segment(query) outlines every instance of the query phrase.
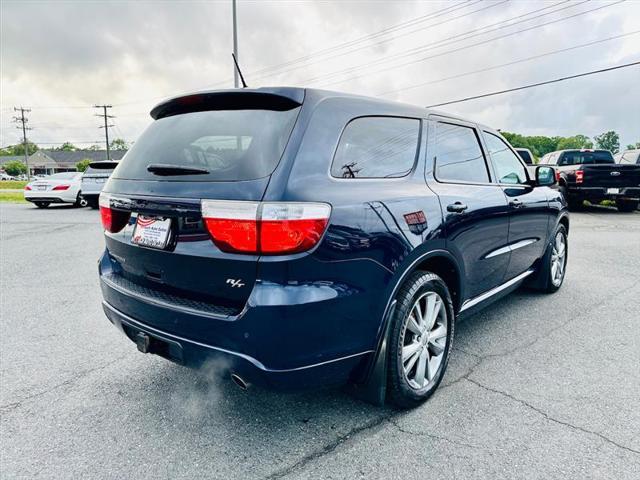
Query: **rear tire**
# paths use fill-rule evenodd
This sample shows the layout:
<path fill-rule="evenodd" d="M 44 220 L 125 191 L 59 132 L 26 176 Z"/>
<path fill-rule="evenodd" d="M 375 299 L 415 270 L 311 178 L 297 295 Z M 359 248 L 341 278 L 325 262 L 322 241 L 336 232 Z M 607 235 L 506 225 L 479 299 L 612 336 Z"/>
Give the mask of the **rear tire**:
<path fill-rule="evenodd" d="M 391 402 L 402 408 L 412 408 L 419 405 L 430 397 L 437 388 L 445 373 L 454 334 L 455 316 L 451 296 L 447 286 L 440 277 L 430 272 L 418 271 L 409 277 L 396 296 L 397 303 L 392 320 L 389 342 L 388 381 L 388 392 Z"/>
<path fill-rule="evenodd" d="M 635 211 L 638 207 L 640 202 L 637 200 L 616 200 L 616 206 L 619 212 L 631 212 Z"/>
<path fill-rule="evenodd" d="M 37 207 L 42 209 L 47 208 L 50 204 L 50 202 L 34 202 Z"/>
<path fill-rule="evenodd" d="M 78 195 L 76 201 L 74 204 L 75 207 L 86 207 L 88 203 L 86 199 L 79 194 Z"/>

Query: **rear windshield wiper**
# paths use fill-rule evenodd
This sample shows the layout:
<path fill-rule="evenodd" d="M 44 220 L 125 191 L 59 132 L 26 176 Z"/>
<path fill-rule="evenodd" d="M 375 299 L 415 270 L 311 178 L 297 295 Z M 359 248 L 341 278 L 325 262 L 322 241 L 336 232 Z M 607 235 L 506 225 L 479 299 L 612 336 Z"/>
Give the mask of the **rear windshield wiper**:
<path fill-rule="evenodd" d="M 191 167 L 187 167 L 178 165 L 162 164 L 149 164 L 146 170 L 160 176 L 185 175 L 196 175 L 207 174 L 211 173 L 208 170 L 199 168 Z"/>

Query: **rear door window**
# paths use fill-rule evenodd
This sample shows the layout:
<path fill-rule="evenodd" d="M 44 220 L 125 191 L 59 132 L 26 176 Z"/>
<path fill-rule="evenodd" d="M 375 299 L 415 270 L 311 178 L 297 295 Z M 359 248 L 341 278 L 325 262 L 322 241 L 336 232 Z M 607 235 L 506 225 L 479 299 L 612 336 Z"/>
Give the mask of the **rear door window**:
<path fill-rule="evenodd" d="M 523 184 L 527 182 L 527 178 L 526 170 L 520 159 L 501 138 L 489 132 L 484 131 L 484 136 L 496 173 L 498 183 L 509 184 Z"/>
<path fill-rule="evenodd" d="M 415 119 L 392 117 L 361 117 L 351 121 L 344 129 L 331 166 L 331 176 L 339 178 L 394 178 L 406 176 L 411 172 L 415 163 L 418 150 L 420 131 L 420 121 Z"/>
<path fill-rule="evenodd" d="M 436 141 L 435 176 L 438 181 L 458 183 L 490 183 L 489 175 L 485 159 L 475 129 L 470 127 L 440 122 L 436 123 Z"/>
<path fill-rule="evenodd" d="M 279 162 L 295 123 L 300 107 L 282 111 L 268 110 L 216 110 L 185 113 L 158 119 L 152 123 L 128 152 L 112 175 L 116 178 L 140 180 L 156 179 L 161 178 L 146 170 L 149 164 L 161 164 L 205 170 L 205 174 L 173 175 L 161 177 L 163 180 L 184 181 L 236 181 L 256 179 L 270 175 Z"/>

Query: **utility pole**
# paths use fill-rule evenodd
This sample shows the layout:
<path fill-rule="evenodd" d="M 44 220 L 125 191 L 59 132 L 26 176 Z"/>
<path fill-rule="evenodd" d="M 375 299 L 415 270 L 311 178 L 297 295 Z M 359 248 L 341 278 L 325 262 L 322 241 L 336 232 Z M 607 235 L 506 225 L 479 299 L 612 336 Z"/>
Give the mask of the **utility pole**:
<path fill-rule="evenodd" d="M 108 124 L 108 119 L 115 118 L 113 115 L 108 115 L 106 110 L 112 108 L 112 105 L 94 105 L 94 108 L 101 109 L 104 111 L 100 114 L 95 114 L 95 116 L 102 117 L 104 118 L 104 125 L 97 128 L 105 128 L 105 139 L 107 156 L 107 160 L 110 160 L 110 149 L 108 129 L 114 126 L 114 124 Z"/>
<path fill-rule="evenodd" d="M 32 110 L 21 107 L 19 108 L 14 107 L 14 111 L 20 112 L 20 116 L 14 116 L 14 121 L 21 124 L 15 128 L 22 129 L 23 137 L 24 155 L 24 159 L 26 170 L 27 180 L 30 180 L 30 175 L 28 163 L 28 144 L 26 134 L 26 130 L 32 130 L 32 128 L 26 126 L 28 119 L 24 115 Z"/>
<path fill-rule="evenodd" d="M 237 19 L 236 4 L 236 0 L 232 0 L 232 5 L 233 27 L 233 50 L 235 57 L 236 61 L 239 62 L 238 51 L 237 28 Z M 237 69 L 234 64 L 234 87 L 239 89 L 239 78 Z"/>

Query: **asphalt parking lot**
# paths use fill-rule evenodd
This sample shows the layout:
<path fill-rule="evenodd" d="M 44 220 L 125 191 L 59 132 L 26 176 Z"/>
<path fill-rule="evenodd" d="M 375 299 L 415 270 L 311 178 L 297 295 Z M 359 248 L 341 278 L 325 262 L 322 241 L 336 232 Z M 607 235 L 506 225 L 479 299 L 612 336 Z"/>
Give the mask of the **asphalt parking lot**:
<path fill-rule="evenodd" d="M 61 207 L 39 210 L 31 206 L 0 204 L 1 277 L 0 370 L 1 459 L 0 478 L 222 478 L 226 479 L 333 478 L 540 478 L 640 478 L 640 214 L 623 214 L 602 207 L 572 214 L 568 272 L 563 289 L 552 297 L 520 290 L 458 326 L 454 351 L 443 385 L 429 402 L 416 410 L 404 412 L 370 406 L 336 390 L 285 396 L 253 388 L 244 393 L 224 378 L 185 369 L 153 356 L 140 354 L 106 319 L 101 310 L 96 261 L 104 245 L 97 211 Z"/>

